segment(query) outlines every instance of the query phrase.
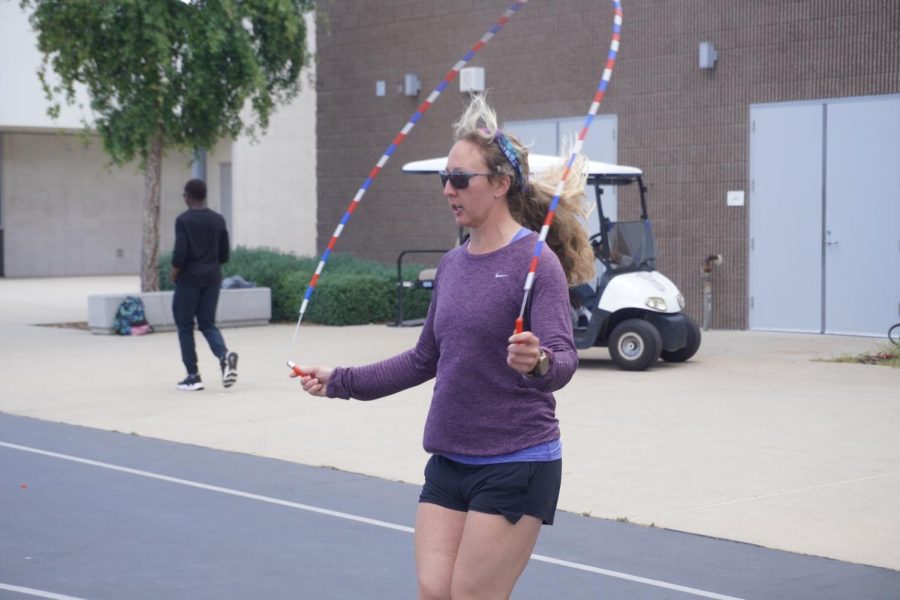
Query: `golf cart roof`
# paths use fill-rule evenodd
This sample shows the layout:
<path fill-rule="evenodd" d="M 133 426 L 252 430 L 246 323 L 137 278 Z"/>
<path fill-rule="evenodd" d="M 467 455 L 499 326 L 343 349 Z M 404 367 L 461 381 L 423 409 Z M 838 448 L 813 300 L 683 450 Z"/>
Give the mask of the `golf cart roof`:
<path fill-rule="evenodd" d="M 625 184 L 637 180 L 642 174 L 642 170 L 634 167 L 594 161 L 588 161 L 588 183 L 613 184 Z M 406 173 L 421 174 L 434 174 L 447 166 L 447 156 L 411 162 L 404 164 L 401 170 Z M 529 154 L 529 168 L 532 173 L 537 173 L 565 162 L 561 157 L 541 154 Z"/>

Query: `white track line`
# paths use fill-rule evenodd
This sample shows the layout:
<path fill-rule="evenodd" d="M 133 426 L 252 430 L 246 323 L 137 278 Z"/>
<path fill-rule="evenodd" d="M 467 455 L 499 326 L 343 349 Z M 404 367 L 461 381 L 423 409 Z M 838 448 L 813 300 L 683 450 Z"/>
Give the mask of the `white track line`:
<path fill-rule="evenodd" d="M 0 583 L 0 590 L 4 590 L 22 594 L 55 600 L 83 600 L 83 599 L 65 595 L 24 587 Z"/>
<path fill-rule="evenodd" d="M 410 527 L 342 512 L 227 488 L 130 468 L 112 464 L 0 441 L 0 446 L 41 455 L 111 470 L 224 494 L 283 506 L 408 533 L 413 533 L 415 529 Z M 736 597 L 629 574 L 536 554 L 532 554 L 530 559 L 572 569 L 589 572 L 620 579 L 716 600 L 743 600 Z M 68 596 L 49 595 L 44 597 L 70 600 Z"/>

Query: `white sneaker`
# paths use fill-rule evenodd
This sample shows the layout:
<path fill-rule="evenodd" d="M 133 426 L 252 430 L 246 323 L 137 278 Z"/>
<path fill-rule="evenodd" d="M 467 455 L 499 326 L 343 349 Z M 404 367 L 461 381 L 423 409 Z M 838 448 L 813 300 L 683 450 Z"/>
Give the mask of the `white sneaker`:
<path fill-rule="evenodd" d="M 230 351 L 220 360 L 220 364 L 222 372 L 222 378 L 223 386 L 227 388 L 233 386 L 236 381 L 238 376 L 237 369 L 238 355 L 234 352 Z"/>

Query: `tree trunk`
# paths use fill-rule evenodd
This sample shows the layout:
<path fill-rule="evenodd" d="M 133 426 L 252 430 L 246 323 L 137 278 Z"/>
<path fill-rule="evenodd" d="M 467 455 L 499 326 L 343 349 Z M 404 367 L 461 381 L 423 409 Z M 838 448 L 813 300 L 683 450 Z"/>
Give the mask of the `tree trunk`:
<path fill-rule="evenodd" d="M 161 187 L 162 147 L 162 137 L 158 135 L 151 142 L 145 165 L 145 194 L 143 204 L 143 219 L 141 269 L 141 292 L 159 291 L 159 272 L 158 267 L 159 245 L 160 199 Z"/>

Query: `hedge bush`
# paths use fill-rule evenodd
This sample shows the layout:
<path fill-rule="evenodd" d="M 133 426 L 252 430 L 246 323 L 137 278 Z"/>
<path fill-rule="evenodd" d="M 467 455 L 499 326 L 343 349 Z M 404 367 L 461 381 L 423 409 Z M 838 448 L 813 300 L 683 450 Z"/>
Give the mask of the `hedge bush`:
<path fill-rule="evenodd" d="M 304 316 L 304 321 L 329 325 L 350 325 L 395 321 L 397 308 L 396 267 L 347 255 L 333 254 L 329 259 Z M 270 287 L 272 294 L 272 321 L 296 321 L 307 286 L 319 262 L 319 258 L 301 257 L 264 248 L 237 247 L 232 253 L 229 262 L 223 265 L 223 276 L 239 275 L 261 287 Z M 424 318 L 432 295 L 429 290 L 405 289 L 404 319 Z M 170 277 L 171 253 L 164 253 L 159 258 L 160 285 L 162 289 L 174 289 Z M 405 280 L 414 280 L 423 265 L 404 265 L 403 276 Z"/>

